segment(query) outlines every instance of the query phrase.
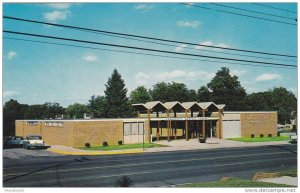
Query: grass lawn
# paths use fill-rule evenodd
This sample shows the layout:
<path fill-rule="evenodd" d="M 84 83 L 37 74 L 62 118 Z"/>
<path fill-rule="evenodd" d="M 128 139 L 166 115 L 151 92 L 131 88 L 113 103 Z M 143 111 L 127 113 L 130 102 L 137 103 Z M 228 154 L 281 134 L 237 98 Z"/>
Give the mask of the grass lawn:
<path fill-rule="evenodd" d="M 225 181 L 211 182 L 195 183 L 183 185 L 177 186 L 180 187 L 293 187 L 291 186 L 282 184 L 278 184 L 266 182 L 262 182 L 249 180 L 245 180 L 236 178 L 232 178 Z"/>
<path fill-rule="evenodd" d="M 289 140 L 289 137 L 287 136 L 281 136 L 277 137 L 267 137 L 259 138 L 261 137 L 249 138 L 251 137 L 243 138 L 229 138 L 229 140 L 244 142 L 263 142 L 278 141 L 285 141 Z"/>
<path fill-rule="evenodd" d="M 143 148 L 143 144 L 141 143 L 137 144 L 133 144 L 117 145 L 101 146 L 96 146 L 88 148 L 84 147 L 79 148 L 79 149 L 88 150 L 119 150 L 132 149 Z M 144 146 L 145 148 L 160 147 L 166 147 L 166 146 L 158 144 L 150 143 L 145 143 Z"/>
<path fill-rule="evenodd" d="M 288 170 L 280 172 L 279 171 L 280 176 L 286 176 L 297 177 L 297 169 L 296 168 L 294 169 Z"/>

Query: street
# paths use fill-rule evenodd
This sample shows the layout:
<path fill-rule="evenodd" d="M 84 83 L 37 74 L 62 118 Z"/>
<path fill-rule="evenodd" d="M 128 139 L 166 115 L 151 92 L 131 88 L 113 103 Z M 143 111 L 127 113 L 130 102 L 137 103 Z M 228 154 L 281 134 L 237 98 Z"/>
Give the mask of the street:
<path fill-rule="evenodd" d="M 3 183 L 4 187 L 114 187 L 117 180 L 126 174 L 133 181 L 135 187 L 155 187 L 170 186 L 187 183 L 196 182 L 218 181 L 221 177 L 228 176 L 250 179 L 257 172 L 262 171 L 266 172 L 275 171 L 279 171 L 297 167 L 297 145 L 285 145 L 235 148 L 204 150 L 198 150 L 163 152 L 124 155 L 90 156 L 67 156 L 39 157 L 23 159 L 3 159 Z"/>

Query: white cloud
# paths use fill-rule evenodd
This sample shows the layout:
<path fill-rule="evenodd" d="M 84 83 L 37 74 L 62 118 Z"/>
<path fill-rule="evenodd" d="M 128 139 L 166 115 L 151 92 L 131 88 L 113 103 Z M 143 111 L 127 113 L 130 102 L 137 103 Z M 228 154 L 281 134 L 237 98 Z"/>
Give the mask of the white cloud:
<path fill-rule="evenodd" d="M 230 70 L 230 75 L 232 76 L 236 75 L 234 76 L 240 76 L 246 73 L 246 70 Z"/>
<path fill-rule="evenodd" d="M 196 28 L 200 26 L 202 24 L 198 21 L 178 21 L 177 24 L 177 26 L 182 27 L 187 27 Z"/>
<path fill-rule="evenodd" d="M 214 48 L 204 47 L 207 46 L 213 46 L 220 47 L 229 48 L 230 46 L 226 44 L 222 43 L 219 43 L 217 44 L 213 42 L 208 40 L 209 41 L 205 41 L 198 43 L 200 44 L 194 47 L 196 49 L 216 49 Z M 206 45 L 204 46 L 199 46 L 201 45 Z"/>
<path fill-rule="evenodd" d="M 55 23 L 59 21 L 67 19 L 67 17 L 72 13 L 68 10 L 60 11 L 55 10 L 55 11 L 43 13 L 44 17 L 44 20 L 45 18 L 48 22 Z"/>
<path fill-rule="evenodd" d="M 150 10 L 154 8 L 154 5 L 146 4 L 140 4 L 135 6 L 134 5 L 134 9 L 139 10 L 145 12 Z"/>
<path fill-rule="evenodd" d="M 13 51 L 10 51 L 8 54 L 8 59 L 11 60 L 17 56 L 17 53 Z"/>
<path fill-rule="evenodd" d="M 151 73 L 147 74 L 142 72 L 139 72 L 135 77 L 136 81 L 138 85 L 151 86 L 156 83 L 159 82 L 163 82 L 161 81 L 167 82 L 176 81 L 185 82 L 198 80 L 207 81 L 211 80 L 214 76 L 216 74 L 203 71 L 192 71 L 188 72 L 180 70 L 174 70 L 174 71 L 158 73 Z"/>
<path fill-rule="evenodd" d="M 57 9 L 67 9 L 72 5 L 68 3 L 51 3 L 46 5 L 50 6 L 49 7 Z"/>
<path fill-rule="evenodd" d="M 3 92 L 3 96 L 4 98 L 13 97 L 19 94 L 18 92 L 10 90 L 5 91 Z"/>
<path fill-rule="evenodd" d="M 185 47 L 186 49 L 187 45 L 183 44 L 180 45 L 175 48 L 176 53 L 177 52 L 182 52 L 184 49 Z"/>
<path fill-rule="evenodd" d="M 254 80 L 259 81 L 265 81 L 276 80 L 281 79 L 281 76 L 278 74 L 274 74 L 267 73 L 263 74 L 255 78 L 257 79 Z"/>
<path fill-rule="evenodd" d="M 81 58 L 87 62 L 92 62 L 97 61 L 97 56 L 92 55 L 88 55 Z"/>

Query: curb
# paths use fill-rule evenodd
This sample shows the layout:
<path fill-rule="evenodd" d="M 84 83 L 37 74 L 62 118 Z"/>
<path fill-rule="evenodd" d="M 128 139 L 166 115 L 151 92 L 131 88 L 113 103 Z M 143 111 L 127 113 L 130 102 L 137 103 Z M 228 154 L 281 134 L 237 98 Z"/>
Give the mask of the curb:
<path fill-rule="evenodd" d="M 121 151 L 116 151 L 100 152 L 95 151 L 89 152 L 72 152 L 64 151 L 56 149 L 49 149 L 48 151 L 55 153 L 66 155 L 111 155 L 128 154 L 135 154 L 144 153 L 144 151 L 142 150 L 137 150 Z"/>

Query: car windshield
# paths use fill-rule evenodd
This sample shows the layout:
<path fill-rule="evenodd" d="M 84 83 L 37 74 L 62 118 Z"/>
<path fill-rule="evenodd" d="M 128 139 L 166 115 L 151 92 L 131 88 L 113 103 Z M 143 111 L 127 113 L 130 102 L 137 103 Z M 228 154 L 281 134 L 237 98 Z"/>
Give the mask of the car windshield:
<path fill-rule="evenodd" d="M 27 139 L 36 140 L 38 140 L 42 138 L 39 136 L 28 136 Z"/>

